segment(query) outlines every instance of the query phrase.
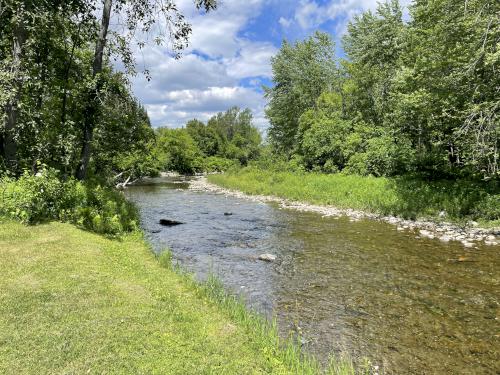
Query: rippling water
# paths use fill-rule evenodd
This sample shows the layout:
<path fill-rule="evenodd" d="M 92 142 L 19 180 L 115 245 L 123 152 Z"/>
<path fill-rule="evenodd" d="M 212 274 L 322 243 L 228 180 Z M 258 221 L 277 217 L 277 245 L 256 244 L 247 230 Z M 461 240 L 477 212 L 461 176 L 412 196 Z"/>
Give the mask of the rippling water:
<path fill-rule="evenodd" d="M 125 194 L 139 206 L 143 225 L 156 252 L 168 247 L 172 249 L 175 260 L 203 280 L 211 271 L 218 275 L 228 290 L 243 295 L 249 306 L 267 315 L 277 317 L 281 333 L 286 336 L 292 332 L 300 334 L 307 350 L 325 361 L 330 353 L 348 352 L 355 360 L 366 356 L 374 363 L 384 368 L 386 374 L 500 374 L 500 248 L 483 246 L 476 249 L 466 249 L 458 243 L 441 243 L 437 240 L 418 239 L 414 232 L 398 232 L 393 225 L 369 220 L 351 222 L 346 218 L 323 218 L 318 214 L 281 209 L 277 206 L 209 193 L 188 191 L 186 180 L 159 178 L 128 188 Z M 173 227 L 163 227 L 157 223 L 160 218 L 176 219 L 186 224 Z M 277 254 L 277 261 L 272 263 L 261 262 L 257 258 L 262 253 Z"/>

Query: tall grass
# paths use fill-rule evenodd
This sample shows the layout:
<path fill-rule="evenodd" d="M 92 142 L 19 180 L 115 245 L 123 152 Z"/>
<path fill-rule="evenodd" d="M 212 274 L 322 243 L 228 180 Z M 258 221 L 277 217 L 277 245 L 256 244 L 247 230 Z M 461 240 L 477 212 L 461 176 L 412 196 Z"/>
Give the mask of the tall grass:
<path fill-rule="evenodd" d="M 437 181 L 428 181 L 410 176 L 390 178 L 337 174 L 325 174 L 290 172 L 279 172 L 249 167 L 228 174 L 208 176 L 209 181 L 226 188 L 237 189 L 249 194 L 272 195 L 287 199 L 312 203 L 330 205 L 345 209 L 350 208 L 385 215 L 393 215 L 411 219 L 445 217 L 445 219 L 457 222 L 474 219 L 492 225 L 498 224 L 500 219 L 500 191 L 498 182 L 456 181 L 445 180 Z"/>
<path fill-rule="evenodd" d="M 183 277 L 184 281 L 192 287 L 200 297 L 206 298 L 214 303 L 218 308 L 226 313 L 230 320 L 250 334 L 253 340 L 251 344 L 255 349 L 260 351 L 262 356 L 273 366 L 268 370 L 273 373 L 288 373 L 310 375 L 318 374 L 333 375 L 371 375 L 374 371 L 369 361 L 366 358 L 360 366 L 356 367 L 348 356 L 337 357 L 332 355 L 326 366 L 322 366 L 315 358 L 302 350 L 299 342 L 291 336 L 284 339 L 280 337 L 275 318 L 271 322 L 255 311 L 248 309 L 243 300 L 227 292 L 219 278 L 215 274 L 210 274 L 205 282 L 198 282 L 191 273 L 187 272 L 177 264 L 172 264 L 172 252 L 167 248 L 158 257 L 161 266 L 173 270 Z"/>

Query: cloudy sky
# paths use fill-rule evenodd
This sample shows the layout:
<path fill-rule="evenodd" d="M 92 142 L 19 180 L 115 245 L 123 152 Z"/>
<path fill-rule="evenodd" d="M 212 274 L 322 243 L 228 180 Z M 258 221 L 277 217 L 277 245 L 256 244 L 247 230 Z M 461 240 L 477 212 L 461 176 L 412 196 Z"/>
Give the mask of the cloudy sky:
<path fill-rule="evenodd" d="M 190 39 L 190 45 L 180 60 L 175 60 L 165 47 L 149 46 L 137 52 L 136 57 L 139 70 L 145 66 L 150 71 L 152 78 L 149 83 L 141 74 L 132 79 L 133 91 L 145 106 L 155 127 L 161 126 L 178 127 L 195 118 L 205 121 L 214 114 L 235 105 L 253 110 L 255 125 L 264 131 L 268 123 L 264 116 L 265 101 L 261 88 L 263 84 L 269 85 L 271 75 L 270 58 L 276 53 L 283 39 L 292 41 L 303 38 L 318 29 L 331 33 L 337 41 L 345 31 L 347 22 L 353 15 L 376 7 L 377 0 L 221 0 L 217 10 L 208 14 L 201 14 L 194 9 L 193 0 L 178 0 L 177 3 L 192 25 L 193 32 Z"/>

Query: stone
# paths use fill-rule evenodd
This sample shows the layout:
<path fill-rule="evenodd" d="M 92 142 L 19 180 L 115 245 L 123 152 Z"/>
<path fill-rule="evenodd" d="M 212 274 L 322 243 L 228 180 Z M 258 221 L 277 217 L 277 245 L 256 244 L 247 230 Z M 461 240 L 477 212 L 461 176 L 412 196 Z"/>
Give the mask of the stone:
<path fill-rule="evenodd" d="M 263 261 L 272 262 L 276 260 L 277 259 L 276 255 L 271 254 L 267 253 L 265 254 L 263 254 L 259 255 L 258 259 Z"/>
<path fill-rule="evenodd" d="M 159 223 L 164 226 L 174 226 L 184 224 L 184 223 L 175 220 L 167 219 L 160 219 Z"/>
<path fill-rule="evenodd" d="M 234 214 L 231 212 L 224 212 L 224 216 L 230 216 Z"/>
<path fill-rule="evenodd" d="M 419 231 L 422 236 L 425 237 L 430 238 L 428 239 L 433 239 L 434 237 L 434 236 L 430 231 L 426 230 L 421 230 Z"/>
<path fill-rule="evenodd" d="M 440 241 L 444 242 L 448 242 L 452 239 L 448 236 L 444 235 L 445 236 L 441 236 L 440 239 L 439 237 Z"/>
<path fill-rule="evenodd" d="M 463 246 L 468 248 L 472 248 L 474 245 L 474 243 L 466 241 L 462 241 Z"/>

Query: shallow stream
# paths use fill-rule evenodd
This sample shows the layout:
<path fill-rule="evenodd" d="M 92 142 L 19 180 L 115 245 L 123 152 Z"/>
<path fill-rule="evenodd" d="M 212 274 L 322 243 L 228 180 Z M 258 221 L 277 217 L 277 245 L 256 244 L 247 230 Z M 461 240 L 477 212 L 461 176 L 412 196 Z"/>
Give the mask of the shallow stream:
<path fill-rule="evenodd" d="M 459 243 L 417 238 L 417 233 L 397 231 L 395 226 L 372 220 L 351 221 L 347 218 L 322 217 L 318 214 L 281 209 L 277 205 L 260 203 L 212 193 L 190 191 L 184 178 L 157 178 L 128 188 L 125 193 L 140 209 L 143 226 L 155 250 L 160 253 L 166 246 L 172 249 L 175 260 L 202 280 L 211 272 L 216 273 L 230 292 L 242 295 L 249 306 L 270 317 L 275 315 L 282 335 L 299 334 L 305 348 L 323 361 L 327 360 L 329 354 L 345 352 L 356 360 L 367 357 L 387 374 L 500 374 L 500 246 L 488 246 L 466 249 Z M 164 228 L 158 223 L 160 218 L 174 219 L 186 224 Z M 277 261 L 268 263 L 258 260 L 258 255 L 268 252 L 277 256 Z"/>

